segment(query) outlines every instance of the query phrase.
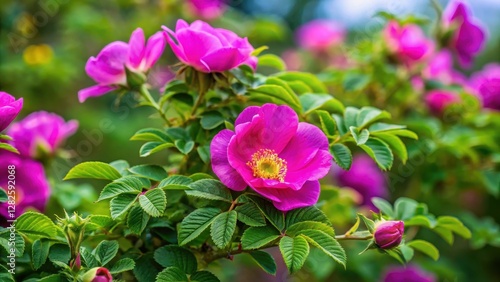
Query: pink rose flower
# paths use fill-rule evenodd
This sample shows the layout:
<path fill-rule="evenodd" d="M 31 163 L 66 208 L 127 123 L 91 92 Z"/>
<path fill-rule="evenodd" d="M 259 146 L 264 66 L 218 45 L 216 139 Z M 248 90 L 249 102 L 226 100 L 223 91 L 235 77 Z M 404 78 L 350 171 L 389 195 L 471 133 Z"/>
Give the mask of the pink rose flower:
<path fill-rule="evenodd" d="M 108 269 L 104 267 L 95 267 L 86 272 L 82 278 L 83 282 L 112 282 L 113 280 L 112 276 Z"/>
<path fill-rule="evenodd" d="M 380 222 L 376 225 L 374 233 L 374 238 L 375 242 L 380 248 L 385 249 L 389 249 L 397 246 L 401 243 L 404 232 L 404 221 L 383 221 L 385 222 Z"/>
<path fill-rule="evenodd" d="M 453 30 L 453 34 L 450 43 L 450 47 L 457 53 L 460 64 L 464 67 L 470 66 L 474 57 L 480 52 L 484 45 L 486 37 L 484 29 L 481 26 L 473 16 L 469 8 L 463 1 L 452 0 L 446 8 L 443 14 L 443 23 L 445 28 Z"/>
<path fill-rule="evenodd" d="M 249 43 L 247 38 L 241 38 L 233 32 L 222 28 L 214 28 L 208 24 L 202 21 L 195 21 L 190 25 L 183 20 L 178 20 L 176 26 L 175 32 L 164 26 L 162 27 L 165 31 L 164 34 L 172 50 L 179 60 L 185 64 L 193 67 L 198 71 L 207 73 L 228 71 L 245 63 L 255 69 L 257 62 L 257 58 L 251 55 L 254 49 Z"/>
<path fill-rule="evenodd" d="M 62 145 L 67 138 L 75 133 L 78 127 L 78 123 L 75 119 L 65 123 L 64 119 L 56 114 L 41 111 L 32 113 L 19 122 L 15 123 L 9 128 L 8 133 L 13 139 L 12 144 L 18 149 L 20 154 L 27 157 L 35 159 L 42 157 L 38 154 L 49 155 L 53 155 L 58 148 Z"/>
<path fill-rule="evenodd" d="M 225 0 L 188 0 L 188 4 L 190 9 L 197 17 L 207 20 L 211 20 L 220 17 L 225 11 L 227 7 Z"/>
<path fill-rule="evenodd" d="M 477 94 L 482 102 L 484 108 L 494 109 L 495 110 L 500 111 L 500 64 L 495 63 L 486 65 L 481 71 L 477 72 L 472 75 L 470 84 Z"/>
<path fill-rule="evenodd" d="M 303 25 L 297 29 L 296 36 L 296 40 L 299 46 L 307 50 L 315 52 L 319 52 L 324 51 L 333 46 L 338 45 L 344 42 L 346 34 L 345 28 L 338 23 L 333 21 L 325 20 L 314 20 Z"/>
<path fill-rule="evenodd" d="M 90 57 L 86 64 L 85 68 L 87 75 L 95 81 L 97 85 L 83 89 L 78 92 L 79 101 L 84 102 L 87 98 L 101 96 L 120 87 L 121 86 L 127 86 L 126 67 L 133 72 L 146 73 L 156 62 L 162 54 L 166 44 L 162 33 L 158 32 L 149 38 L 146 43 L 144 33 L 141 28 L 137 28 L 132 34 L 128 44 L 121 41 L 116 41 L 111 43 L 104 47 L 96 57 Z"/>
<path fill-rule="evenodd" d="M 17 100 L 9 94 L 5 92 L 0 91 L 0 132 L 7 128 L 10 124 L 17 116 L 21 110 L 23 106 L 23 99 L 21 98 Z"/>
<path fill-rule="evenodd" d="M 436 80 L 446 85 L 456 84 L 459 85 L 464 85 L 467 83 L 464 75 L 457 71 L 453 67 L 453 60 L 452 55 L 449 50 L 444 49 L 434 55 L 430 60 L 428 64 L 424 70 L 422 74 L 424 78 L 429 79 Z"/>
<path fill-rule="evenodd" d="M 427 106 L 432 113 L 438 116 L 442 115 L 448 106 L 452 104 L 460 103 L 461 100 L 459 96 L 454 93 L 450 91 L 444 90 L 431 90 L 425 97 L 425 101 Z"/>
<path fill-rule="evenodd" d="M 425 272 L 419 267 L 415 265 L 408 266 L 397 266 L 388 268 L 382 280 L 384 282 L 433 282 L 437 281 L 435 276 L 433 274 Z"/>
<path fill-rule="evenodd" d="M 401 26 L 395 21 L 390 21 L 383 31 L 383 35 L 390 52 L 396 56 L 399 60 L 409 66 L 415 63 L 422 61 L 433 52 L 434 46 L 432 41 L 427 38 L 422 30 L 419 26 L 412 24 Z"/>
<path fill-rule="evenodd" d="M 256 192 L 272 201 L 276 208 L 283 211 L 314 205 L 318 199 L 320 191 L 320 185 L 318 180 L 327 174 L 331 166 L 332 157 L 329 152 L 327 138 L 321 130 L 315 126 L 304 122 L 299 123 L 297 114 L 288 106 L 279 106 L 272 104 L 266 104 L 261 107 L 253 106 L 246 108 L 235 121 L 235 131 L 224 129 L 216 135 L 212 141 L 210 146 L 212 166 L 214 172 L 226 186 L 235 191 L 243 191 L 248 185 Z"/>
<path fill-rule="evenodd" d="M 46 178 L 44 169 L 41 163 L 18 155 L 1 149 L 0 154 L 0 187 L 7 191 L 10 172 L 11 171 L 10 166 L 15 166 L 14 172 L 15 170 L 16 203 L 15 218 L 10 218 L 7 207 L 8 203 L 0 203 L 0 216 L 3 222 L 8 219 L 14 219 L 18 217 L 27 210 L 32 208 L 37 210 L 43 212 L 47 203 L 50 193 L 49 185 Z"/>

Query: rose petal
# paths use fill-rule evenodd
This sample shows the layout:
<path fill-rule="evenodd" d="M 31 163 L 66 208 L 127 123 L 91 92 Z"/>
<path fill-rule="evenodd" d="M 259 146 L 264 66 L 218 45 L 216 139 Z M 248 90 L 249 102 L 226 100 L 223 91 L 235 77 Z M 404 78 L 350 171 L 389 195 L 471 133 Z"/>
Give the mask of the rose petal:
<path fill-rule="evenodd" d="M 101 96 L 111 91 L 118 89 L 118 87 L 117 86 L 103 85 L 96 85 L 80 90 L 78 93 L 78 98 L 80 103 L 82 103 L 87 99 L 90 97 L 96 97 Z"/>
<path fill-rule="evenodd" d="M 314 205 L 318 201 L 320 192 L 320 186 L 319 181 L 309 181 L 304 184 L 300 190 L 284 189 L 270 189 L 262 187 L 263 188 L 253 188 L 256 192 L 273 201 L 274 206 L 278 209 L 282 211 L 287 211 L 298 208 L 310 206 Z"/>
<path fill-rule="evenodd" d="M 206 32 L 190 29 L 183 29 L 176 33 L 179 44 L 182 46 L 188 64 L 196 68 L 201 71 L 205 72 L 210 71 L 200 62 L 201 58 L 214 51 L 222 47 L 220 41 L 214 36 Z"/>
<path fill-rule="evenodd" d="M 161 56 L 164 50 L 166 44 L 165 39 L 162 33 L 163 32 L 157 32 L 148 39 L 144 56 L 145 64 L 145 69 L 148 70 L 156 63 Z"/>
<path fill-rule="evenodd" d="M 239 49 L 232 47 L 224 47 L 226 48 L 221 48 L 201 58 L 201 61 L 206 65 L 210 72 L 222 72 L 226 70 L 231 69 L 235 67 L 241 63 L 245 56 L 241 55 Z"/>
<path fill-rule="evenodd" d="M 136 28 L 138 29 L 134 30 L 130 38 L 129 43 L 129 47 L 128 60 L 127 64 L 131 66 L 134 70 L 135 69 L 139 68 L 143 59 L 145 51 L 145 36 L 143 31 L 142 28 Z"/>
<path fill-rule="evenodd" d="M 231 139 L 234 135 L 234 132 L 226 129 L 218 133 L 213 139 L 210 145 L 212 168 L 214 172 L 219 178 L 224 185 L 231 189 L 238 191 L 243 191 L 248 186 L 238 172 L 229 164 L 228 159 L 228 145 Z"/>
<path fill-rule="evenodd" d="M 100 84 L 120 84 L 126 82 L 125 69 L 125 64 L 127 60 L 128 52 L 128 43 L 117 41 L 109 44 L 103 48 L 96 58 L 92 57 L 88 59 L 85 69 L 88 75 L 93 79 Z"/>

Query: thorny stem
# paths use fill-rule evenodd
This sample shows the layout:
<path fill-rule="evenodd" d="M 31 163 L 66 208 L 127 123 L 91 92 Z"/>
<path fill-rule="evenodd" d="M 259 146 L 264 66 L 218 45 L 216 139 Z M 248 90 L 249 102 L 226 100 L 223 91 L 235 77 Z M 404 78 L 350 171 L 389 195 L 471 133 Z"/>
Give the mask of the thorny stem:
<path fill-rule="evenodd" d="M 150 103 L 153 108 L 155 108 L 161 117 L 166 123 L 169 127 L 170 126 L 172 125 L 159 105 L 154 99 L 149 92 L 149 91 L 144 83 L 143 85 L 141 85 L 139 93 Z"/>

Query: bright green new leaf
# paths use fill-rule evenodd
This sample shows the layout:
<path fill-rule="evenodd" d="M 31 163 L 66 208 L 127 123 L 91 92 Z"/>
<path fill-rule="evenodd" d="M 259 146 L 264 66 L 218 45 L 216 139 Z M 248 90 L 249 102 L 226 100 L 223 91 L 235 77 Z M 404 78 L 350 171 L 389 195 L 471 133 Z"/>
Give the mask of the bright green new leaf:
<path fill-rule="evenodd" d="M 42 214 L 34 212 L 25 212 L 17 219 L 16 224 L 16 231 L 24 235 L 32 240 L 43 238 L 54 238 L 57 233 L 57 228 L 55 224 L 46 216 Z"/>
<path fill-rule="evenodd" d="M 265 54 L 258 57 L 258 67 L 271 67 L 276 69 L 280 71 L 282 71 L 286 70 L 286 65 L 284 61 L 278 56 L 273 54 Z"/>
<path fill-rule="evenodd" d="M 120 178 L 121 174 L 112 166 L 106 163 L 100 162 L 85 162 L 77 165 L 71 169 L 65 177 L 64 180 L 80 178 L 101 179 L 110 180 L 114 180 Z"/>
<path fill-rule="evenodd" d="M 141 157 L 146 157 L 153 154 L 168 148 L 174 147 L 174 144 L 170 142 L 147 142 L 140 148 L 139 153 Z"/>
<path fill-rule="evenodd" d="M 438 260 L 439 256 L 439 252 L 437 248 L 432 244 L 426 241 L 422 240 L 414 240 L 407 243 L 405 244 L 408 246 L 423 253 L 427 255 L 436 261 Z"/>
<path fill-rule="evenodd" d="M 305 238 L 300 236 L 293 238 L 286 236 L 280 240 L 279 247 L 285 263 L 290 273 L 294 273 L 301 269 L 308 255 L 310 250 L 308 242 Z"/>
<path fill-rule="evenodd" d="M 165 178 L 169 176 L 168 175 L 164 168 L 160 166 L 156 165 L 139 165 L 129 168 L 128 170 L 132 173 L 136 175 L 146 177 L 144 178 L 150 179 L 156 181 L 160 181 Z"/>

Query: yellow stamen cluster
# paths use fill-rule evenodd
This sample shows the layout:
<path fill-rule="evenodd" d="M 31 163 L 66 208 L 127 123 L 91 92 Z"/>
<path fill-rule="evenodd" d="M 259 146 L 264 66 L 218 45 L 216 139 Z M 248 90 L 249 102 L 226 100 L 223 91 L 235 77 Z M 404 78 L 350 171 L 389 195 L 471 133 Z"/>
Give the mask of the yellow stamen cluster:
<path fill-rule="evenodd" d="M 287 172 L 287 164 L 286 160 L 279 158 L 275 151 L 270 149 L 260 149 L 252 155 L 252 160 L 247 162 L 247 165 L 252 168 L 254 177 L 261 177 L 259 178 L 278 180 L 281 182 L 283 182 Z"/>

